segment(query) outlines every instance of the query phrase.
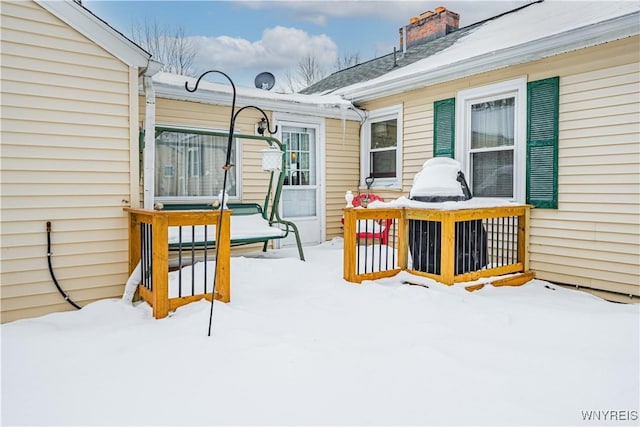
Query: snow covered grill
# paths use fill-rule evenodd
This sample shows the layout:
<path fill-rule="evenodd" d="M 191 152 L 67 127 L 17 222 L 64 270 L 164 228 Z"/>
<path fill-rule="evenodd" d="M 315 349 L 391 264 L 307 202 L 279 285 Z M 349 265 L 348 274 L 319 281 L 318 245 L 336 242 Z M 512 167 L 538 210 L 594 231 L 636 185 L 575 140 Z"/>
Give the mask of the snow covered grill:
<path fill-rule="evenodd" d="M 466 273 L 518 264 L 519 230 L 520 216 L 502 216 L 496 217 L 476 219 L 468 221 L 455 221 L 453 242 L 450 237 L 448 242 L 454 245 L 454 274 L 458 276 Z M 410 259 L 410 268 L 417 271 L 440 275 L 442 271 L 442 246 L 443 240 L 442 223 L 438 221 L 412 221 L 409 225 Z"/>

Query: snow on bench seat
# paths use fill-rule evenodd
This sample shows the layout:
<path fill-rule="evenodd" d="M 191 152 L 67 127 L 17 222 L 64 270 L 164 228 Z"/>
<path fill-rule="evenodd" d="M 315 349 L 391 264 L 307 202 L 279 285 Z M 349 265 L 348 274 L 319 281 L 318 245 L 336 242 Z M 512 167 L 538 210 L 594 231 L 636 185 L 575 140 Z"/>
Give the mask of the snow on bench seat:
<path fill-rule="evenodd" d="M 282 238 L 287 232 L 275 226 L 270 226 L 268 221 L 263 218 L 261 214 L 256 214 L 231 216 L 230 220 L 231 224 L 230 237 L 232 243 L 249 239 L 261 239 L 268 240 L 272 238 Z M 172 245 L 192 243 L 215 242 L 216 236 L 216 225 L 207 226 L 205 235 L 205 226 L 197 226 L 169 227 L 168 236 L 169 244 Z M 180 241 L 180 234 L 182 234 L 182 238 Z"/>

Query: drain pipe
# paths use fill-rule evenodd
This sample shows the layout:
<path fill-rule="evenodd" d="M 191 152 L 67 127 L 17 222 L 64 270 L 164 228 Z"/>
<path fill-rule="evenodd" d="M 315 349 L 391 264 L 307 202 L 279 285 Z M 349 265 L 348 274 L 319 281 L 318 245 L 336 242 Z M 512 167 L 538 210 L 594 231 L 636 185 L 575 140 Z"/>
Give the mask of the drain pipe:
<path fill-rule="evenodd" d="M 143 205 L 145 209 L 153 209 L 154 194 L 155 160 L 155 121 L 156 111 L 155 107 L 156 97 L 156 93 L 153 84 L 152 76 L 159 72 L 162 66 L 161 63 L 150 59 L 147 67 L 141 75 L 142 83 L 145 99 L 144 141 L 143 158 L 143 192 Z M 129 303 L 133 302 L 134 295 L 140 282 L 142 277 L 141 270 L 141 262 L 139 261 L 126 282 L 122 300 Z"/>
<path fill-rule="evenodd" d="M 145 75 L 143 78 L 143 83 L 145 98 L 144 141 L 143 160 L 143 168 L 144 182 L 143 186 L 144 196 L 144 209 L 153 209 L 153 205 L 155 196 L 154 192 L 155 164 L 155 124 L 156 108 L 155 110 L 156 95 L 151 76 Z"/>
<path fill-rule="evenodd" d="M 70 299 L 70 298 L 61 287 L 56 278 L 53 270 L 51 258 L 52 257 L 51 246 L 51 223 L 49 220 L 46 224 L 47 238 L 47 256 L 49 271 L 52 279 L 56 287 L 63 298 L 70 304 L 77 309 L 81 309 L 81 307 Z"/>

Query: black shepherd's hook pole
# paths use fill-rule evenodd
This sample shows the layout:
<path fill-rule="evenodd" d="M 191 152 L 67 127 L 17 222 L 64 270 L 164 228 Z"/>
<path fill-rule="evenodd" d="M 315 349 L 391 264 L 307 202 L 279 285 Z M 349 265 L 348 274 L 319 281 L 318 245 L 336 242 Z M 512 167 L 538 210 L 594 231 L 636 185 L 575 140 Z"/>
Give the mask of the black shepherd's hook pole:
<path fill-rule="evenodd" d="M 232 87 L 233 93 L 232 103 L 230 116 L 229 133 L 227 146 L 225 163 L 223 167 L 224 173 L 222 190 L 220 198 L 220 206 L 219 210 L 220 214 L 216 232 L 216 268 L 214 271 L 213 288 L 211 294 L 211 301 L 208 331 L 208 336 L 211 336 L 213 310 L 217 280 L 217 265 L 219 257 L 220 241 L 223 214 L 224 212 L 227 181 L 228 173 L 229 169 L 234 166 L 231 162 L 231 154 L 234 130 L 235 126 L 235 121 L 239 114 L 246 109 L 255 109 L 259 111 L 267 122 L 267 131 L 271 134 L 277 133 L 277 127 L 272 131 L 270 127 L 269 120 L 265 112 L 257 106 L 247 106 L 240 108 L 237 112 L 235 111 L 236 97 L 236 88 L 231 78 L 224 72 L 217 70 L 209 70 L 202 74 L 197 80 L 194 88 L 190 89 L 185 81 L 185 89 L 189 92 L 195 92 L 198 88 L 200 82 L 204 76 L 210 73 L 218 73 L 225 77 L 230 83 Z"/>

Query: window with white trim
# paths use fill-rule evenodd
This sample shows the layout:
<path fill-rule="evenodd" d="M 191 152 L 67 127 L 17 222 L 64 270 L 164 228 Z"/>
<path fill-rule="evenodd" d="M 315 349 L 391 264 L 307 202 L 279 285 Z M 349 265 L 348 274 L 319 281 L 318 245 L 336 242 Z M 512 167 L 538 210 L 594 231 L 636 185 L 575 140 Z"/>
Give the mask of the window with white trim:
<path fill-rule="evenodd" d="M 361 186 L 367 177 L 374 177 L 373 187 L 381 188 L 383 187 L 400 188 L 401 183 L 402 135 L 402 106 L 399 105 L 371 111 L 363 125 L 361 144 Z"/>
<path fill-rule="evenodd" d="M 223 185 L 224 173 L 222 167 L 226 160 L 226 152 L 228 141 L 228 137 L 222 133 L 200 130 L 164 127 L 156 127 L 155 136 L 155 200 L 160 201 L 211 201 L 217 197 Z M 227 180 L 227 192 L 230 197 L 238 197 L 238 168 L 230 168 Z M 235 139 L 232 144 L 231 163 L 236 165 L 237 152 L 237 143 Z"/>
<path fill-rule="evenodd" d="M 459 119 L 456 124 L 456 158 L 461 162 L 464 174 L 474 197 L 486 197 L 503 198 L 524 202 L 525 196 L 526 121 L 526 79 L 516 79 L 508 81 L 458 92 L 456 103 L 456 115 Z"/>

